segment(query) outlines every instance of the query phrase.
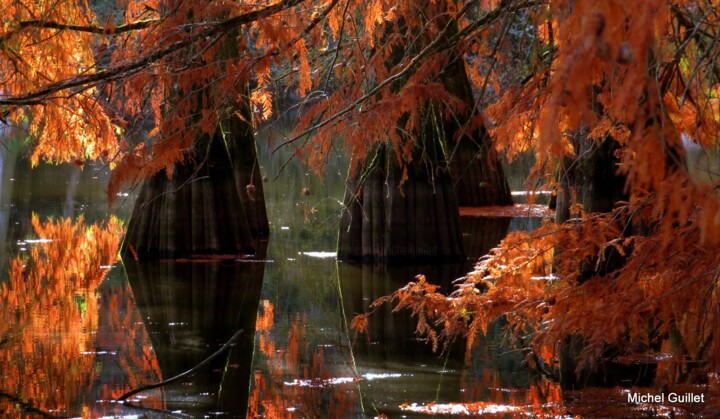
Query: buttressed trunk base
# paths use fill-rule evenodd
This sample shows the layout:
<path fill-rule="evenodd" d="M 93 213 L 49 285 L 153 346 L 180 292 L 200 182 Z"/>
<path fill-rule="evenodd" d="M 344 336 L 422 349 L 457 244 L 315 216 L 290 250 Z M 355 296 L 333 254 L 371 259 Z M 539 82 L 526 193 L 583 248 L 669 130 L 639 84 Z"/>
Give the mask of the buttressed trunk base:
<path fill-rule="evenodd" d="M 169 180 L 164 172 L 158 172 L 143 184 L 135 205 L 121 253 L 141 259 L 200 257 L 204 255 L 247 255 L 256 253 L 256 239 L 267 235 L 268 227 L 260 170 L 256 159 L 254 138 L 240 120 L 228 125 L 231 131 L 224 134 L 220 129 L 213 137 L 200 139 L 196 142 L 194 157 L 176 165 L 173 175 Z"/>
<path fill-rule="evenodd" d="M 408 177 L 401 186 L 402 172 L 388 146 L 383 144 L 368 159 L 366 165 L 355 178 L 348 182 L 345 198 L 345 207 L 341 220 L 338 250 L 338 259 L 390 264 L 411 262 L 419 260 L 445 262 L 461 260 L 465 257 L 457 202 L 450 175 L 443 166 L 415 161 L 407 167 Z"/>

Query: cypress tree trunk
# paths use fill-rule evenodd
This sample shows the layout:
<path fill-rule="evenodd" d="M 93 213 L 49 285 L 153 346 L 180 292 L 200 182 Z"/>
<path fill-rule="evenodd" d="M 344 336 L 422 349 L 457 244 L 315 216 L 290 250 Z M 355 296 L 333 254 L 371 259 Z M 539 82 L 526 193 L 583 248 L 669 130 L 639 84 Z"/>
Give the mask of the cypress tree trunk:
<path fill-rule="evenodd" d="M 230 157 L 237 190 L 252 234 L 256 237 L 266 237 L 269 233 L 269 226 L 266 209 L 261 171 L 258 163 L 256 145 L 252 127 L 247 121 L 252 121 L 251 109 L 248 102 L 244 101 L 241 105 L 240 112 L 243 118 L 233 115 L 222 126 L 227 147 Z"/>
<path fill-rule="evenodd" d="M 445 123 L 445 131 L 450 151 L 450 168 L 454 181 L 459 206 L 475 206 L 508 205 L 513 204 L 510 188 L 496 152 L 492 144 L 492 139 L 484 125 L 472 131 L 465 131 L 475 111 L 475 103 L 470 83 L 464 65 L 462 57 L 457 56 L 445 68 L 441 74 L 442 82 L 447 90 L 465 103 L 466 111 Z"/>
<path fill-rule="evenodd" d="M 560 188 L 557 193 L 556 208 L 556 222 L 562 223 L 570 219 L 570 206 L 576 203 L 582 204 L 584 210 L 588 212 L 610 212 L 617 202 L 626 199 L 625 188 L 625 177 L 616 173 L 616 159 L 613 154 L 618 147 L 617 142 L 609 137 L 599 143 L 587 137 L 587 130 L 580 130 L 572 136 L 572 142 L 576 152 L 576 158 L 563 161 L 558 174 Z M 567 389 L 577 389 L 587 386 L 618 385 L 618 375 L 613 365 L 606 363 L 592 367 L 585 367 L 578 371 L 577 358 L 584 346 L 584 339 L 575 333 L 560 343 L 558 352 L 559 360 L 559 371 L 561 386 Z M 601 272 L 594 272 L 595 263 L 584 261 L 582 268 L 582 276 L 578 280 L 583 282 Z M 610 256 L 606 261 L 614 266 L 621 262 L 616 254 Z"/>
<path fill-rule="evenodd" d="M 585 212 L 610 212 L 618 203 L 629 199 L 626 189 L 626 176 L 617 173 L 617 163 L 618 159 L 615 155 L 620 146 L 612 137 L 608 136 L 600 142 L 588 139 L 586 130 L 580 130 L 571 138 L 578 157 L 573 160 L 566 160 L 559 171 L 560 189 L 557 196 L 556 222 L 561 223 L 570 219 L 570 205 L 577 203 L 582 204 Z M 578 389 L 587 386 L 605 386 L 628 385 L 648 386 L 652 384 L 656 371 L 657 365 L 652 363 L 634 363 L 630 365 L 622 365 L 613 360 L 619 349 L 610 345 L 605 349 L 606 355 L 595 365 L 578 368 L 577 359 L 585 344 L 582 336 L 574 333 L 559 344 L 560 381 L 563 388 Z M 626 260 L 613 246 L 609 246 L 602 257 L 602 263 L 598 264 L 597 260 L 581 261 L 579 284 L 597 277 L 612 282 L 612 273 L 623 266 Z M 666 163 L 669 170 L 680 170 L 678 165 L 684 162 L 681 148 L 676 145 L 670 145 L 666 151 Z M 619 221 L 624 235 L 641 234 L 649 227 L 643 222 L 631 218 Z M 648 120 L 647 125 L 663 124 L 661 116 L 663 111 L 658 109 L 654 117 Z M 632 250 L 626 250 L 627 255 Z"/>
<path fill-rule="evenodd" d="M 232 117 L 237 120 L 228 124 L 232 130 L 223 134 L 220 130 L 211 138 L 201 138 L 196 142 L 194 158 L 176 165 L 172 179 L 168 179 L 164 172 L 159 172 L 143 184 L 132 214 L 125 239 L 122 246 L 122 253 L 143 259 L 190 257 L 209 254 L 226 255 L 255 254 L 256 248 L 255 238 L 268 232 L 261 181 L 257 178 L 254 194 L 254 201 L 250 200 L 245 185 L 238 182 L 247 182 L 260 176 L 252 136 L 246 129 L 238 134 L 234 130 L 243 130 L 243 123 L 236 117 Z"/>
<path fill-rule="evenodd" d="M 625 189 L 626 178 L 616 173 L 617 159 L 614 155 L 619 146 L 615 140 L 609 137 L 599 143 L 587 138 L 587 132 L 582 130 L 572 136 L 572 142 L 578 157 L 574 159 L 565 159 L 558 175 L 560 188 L 557 195 L 556 208 L 556 222 L 561 223 L 568 220 L 570 207 L 573 203 L 581 203 L 585 212 L 610 212 L 618 202 L 628 199 Z"/>
<path fill-rule="evenodd" d="M 485 128 L 483 127 L 468 136 L 464 135 L 454 143 L 453 155 L 450 161 L 450 170 L 453 175 L 459 206 L 466 206 L 470 207 L 500 205 L 513 205 L 511 193 L 503 168 L 491 143 L 491 139 Z"/>
<path fill-rule="evenodd" d="M 192 157 L 181 164 L 176 164 L 173 177 L 169 180 L 162 171 L 144 183 L 134 208 L 122 248 L 123 254 L 132 253 L 136 257 L 144 259 L 190 257 L 194 255 L 219 254 L 235 255 L 242 254 L 254 254 L 256 250 L 255 238 L 267 236 L 269 230 L 260 171 L 251 123 L 252 118 L 248 91 L 233 109 L 218 109 L 220 122 L 213 137 L 196 139 Z M 240 55 L 236 41 L 240 29 L 234 29 L 222 42 L 219 58 L 230 60 Z M 207 101 L 203 96 L 223 97 L 228 93 L 215 91 L 211 85 L 198 87 L 195 94 L 199 110 Z M 185 94 L 179 91 L 174 93 L 179 96 Z"/>
<path fill-rule="evenodd" d="M 403 173 L 388 145 L 382 144 L 370 155 L 364 168 L 353 178 L 348 181 L 345 198 L 345 208 L 341 217 L 338 251 L 338 258 L 342 260 L 358 260 L 377 263 L 402 263 L 420 260 L 441 262 L 462 260 L 465 256 L 463 245 L 458 206 L 451 178 L 440 158 L 442 148 L 437 139 L 429 139 L 424 150 L 425 157 L 430 156 L 430 162 L 421 163 L 420 154 L 424 151 L 416 150 L 417 158 L 407 166 L 408 177 L 401 186 Z"/>
<path fill-rule="evenodd" d="M 464 245 L 468 258 L 476 260 L 481 257 L 488 254 L 491 249 L 497 247 L 498 243 L 507 236 L 512 218 L 508 217 L 463 216 L 461 219 L 461 225 L 463 233 Z"/>
<path fill-rule="evenodd" d="M 471 87 L 464 66 L 462 55 L 450 52 L 450 60 L 437 77 L 448 91 L 466 104 L 463 113 L 445 122 L 443 103 L 420 103 L 424 113 L 424 121 L 418 131 L 413 133 L 417 142 L 411 161 L 406 167 L 407 179 L 403 180 L 403 170 L 399 166 L 389 145 L 382 145 L 369 155 L 362 170 L 348 180 L 344 203 L 345 207 L 341 220 L 338 250 L 338 258 L 382 263 L 410 262 L 419 259 L 441 261 L 459 260 L 465 258 L 458 206 L 501 205 L 512 204 L 510 189 L 484 126 L 474 132 L 463 132 L 475 109 Z M 396 65 L 408 51 L 395 47 L 387 62 L 388 66 Z M 410 46 L 410 50 L 430 41 L 418 33 L 418 43 Z M 447 32 L 449 37 L 458 31 L 456 27 Z M 438 17 L 437 23 L 443 25 L 445 17 Z M 400 31 L 405 30 L 404 22 L 399 22 Z M 397 88 L 404 81 L 397 81 Z"/>

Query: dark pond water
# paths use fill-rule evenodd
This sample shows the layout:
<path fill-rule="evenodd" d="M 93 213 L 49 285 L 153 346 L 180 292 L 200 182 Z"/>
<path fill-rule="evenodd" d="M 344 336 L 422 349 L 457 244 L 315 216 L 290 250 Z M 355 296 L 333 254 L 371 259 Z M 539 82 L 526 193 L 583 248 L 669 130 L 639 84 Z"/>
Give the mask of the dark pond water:
<path fill-rule="evenodd" d="M 330 168 L 321 182 L 302 165 L 262 148 L 261 163 L 269 179 L 265 187 L 272 230 L 266 249 L 251 260 L 190 262 L 167 261 L 140 264 L 132 260 L 118 261 L 115 252 L 120 236 L 119 223 L 128 218 L 133 194 L 118 197 L 110 208 L 104 196 L 108 170 L 88 164 L 82 171 L 73 166 L 44 166 L 31 170 L 18 151 L 0 151 L 0 263 L 3 272 L 0 293 L 0 416 L 166 416 L 293 417 L 420 416 L 421 412 L 514 414 L 520 411 L 553 411 L 559 390 L 546 383 L 539 385 L 520 366 L 521 354 L 502 348 L 500 328 L 493 328 L 465 366 L 460 345 L 440 355 L 414 336 L 415 322 L 405 314 L 381 309 L 371 318 L 370 337 L 357 337 L 347 328 L 351 318 L 380 296 L 387 295 L 420 273 L 449 290 L 452 281 L 471 269 L 473 258 L 462 264 L 387 268 L 336 262 L 335 241 L 345 175 L 340 162 Z M 463 217 L 467 250 L 474 258 L 483 254 L 511 229 L 534 228 L 540 218 Z M 235 346 L 191 376 L 161 388 L 137 394 L 123 404 L 114 400 L 130 389 L 172 377 L 195 366 L 220 347 L 239 329 L 245 330 Z"/>

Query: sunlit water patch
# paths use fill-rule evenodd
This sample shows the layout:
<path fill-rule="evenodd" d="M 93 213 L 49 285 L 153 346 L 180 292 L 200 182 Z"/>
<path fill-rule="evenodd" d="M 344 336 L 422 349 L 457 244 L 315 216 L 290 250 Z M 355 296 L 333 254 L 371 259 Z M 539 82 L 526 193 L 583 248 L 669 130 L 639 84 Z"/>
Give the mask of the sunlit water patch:
<path fill-rule="evenodd" d="M 311 251 L 307 252 L 300 252 L 299 254 L 310 257 L 315 258 L 325 259 L 326 258 L 334 258 L 337 256 L 337 252 L 332 252 L 314 251 Z"/>
<path fill-rule="evenodd" d="M 433 415 L 460 415 L 464 416 L 471 415 L 486 415 L 497 414 L 518 413 L 522 411 L 521 407 L 489 403 L 476 402 L 474 403 L 436 403 L 424 405 L 420 405 L 416 403 L 401 405 L 401 409 L 404 411 L 428 414 Z"/>
<path fill-rule="evenodd" d="M 460 207 L 460 216 L 487 217 L 536 217 L 541 218 L 554 216 L 555 211 L 547 207 L 547 205 L 529 204 L 514 204 L 516 205 L 504 206 L 467 207 Z"/>
<path fill-rule="evenodd" d="M 338 378 L 314 379 L 300 380 L 296 379 L 291 382 L 285 382 L 284 384 L 287 386 L 318 387 L 319 388 L 344 384 L 348 384 L 359 381 L 361 379 L 357 377 L 336 377 Z"/>

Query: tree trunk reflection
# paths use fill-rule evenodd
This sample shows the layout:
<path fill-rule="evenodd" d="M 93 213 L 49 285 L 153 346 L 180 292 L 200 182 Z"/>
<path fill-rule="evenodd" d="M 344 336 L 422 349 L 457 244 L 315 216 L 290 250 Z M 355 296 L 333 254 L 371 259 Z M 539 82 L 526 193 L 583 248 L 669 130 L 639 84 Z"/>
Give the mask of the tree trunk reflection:
<path fill-rule="evenodd" d="M 215 260 L 186 262 L 168 261 L 137 262 L 133 260 L 125 261 L 128 277 L 144 319 L 164 377 L 168 378 L 190 369 L 214 352 L 239 329 L 245 330 L 230 351 L 213 360 L 210 365 L 179 385 L 173 384 L 166 389 L 169 405 L 181 405 L 180 399 L 190 400 L 191 406 L 179 406 L 192 409 L 204 404 L 203 412 L 209 408 L 233 414 L 244 414 L 246 410 L 256 317 L 265 267 L 263 261 L 249 260 Z M 265 249 L 258 256 L 264 257 Z"/>

